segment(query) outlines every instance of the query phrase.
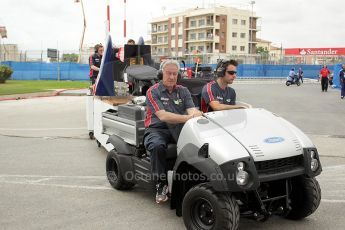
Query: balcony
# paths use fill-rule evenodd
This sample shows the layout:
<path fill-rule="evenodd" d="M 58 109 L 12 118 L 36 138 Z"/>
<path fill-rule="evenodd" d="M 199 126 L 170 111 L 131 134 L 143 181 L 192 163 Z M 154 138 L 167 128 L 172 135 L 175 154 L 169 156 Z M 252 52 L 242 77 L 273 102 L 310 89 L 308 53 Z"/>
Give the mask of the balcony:
<path fill-rule="evenodd" d="M 168 33 L 168 30 L 152 30 L 151 33 L 152 34 L 156 35 L 157 34 L 161 34 Z"/>
<path fill-rule="evenodd" d="M 198 25 L 191 27 L 190 25 L 189 27 L 184 29 L 185 30 L 194 30 L 203 29 L 212 28 L 214 27 L 214 23 L 212 21 L 211 23 L 207 23 L 203 25 L 199 26 Z"/>

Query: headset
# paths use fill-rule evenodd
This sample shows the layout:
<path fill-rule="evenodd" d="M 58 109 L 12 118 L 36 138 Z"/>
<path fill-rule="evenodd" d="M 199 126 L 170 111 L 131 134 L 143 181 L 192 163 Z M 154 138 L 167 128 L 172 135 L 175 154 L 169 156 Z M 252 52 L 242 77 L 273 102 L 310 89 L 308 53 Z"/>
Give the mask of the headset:
<path fill-rule="evenodd" d="M 164 79 L 163 78 L 163 66 L 166 64 L 164 63 L 170 59 L 168 59 L 164 61 L 160 64 L 160 67 L 158 71 L 157 72 L 157 78 L 160 80 Z M 177 78 L 178 80 L 182 78 L 181 72 L 179 70 Z"/>
<path fill-rule="evenodd" d="M 223 77 L 225 76 L 225 72 L 227 68 L 228 64 L 229 66 L 229 61 L 224 61 L 222 58 L 218 63 L 216 69 L 216 76 L 219 77 Z"/>

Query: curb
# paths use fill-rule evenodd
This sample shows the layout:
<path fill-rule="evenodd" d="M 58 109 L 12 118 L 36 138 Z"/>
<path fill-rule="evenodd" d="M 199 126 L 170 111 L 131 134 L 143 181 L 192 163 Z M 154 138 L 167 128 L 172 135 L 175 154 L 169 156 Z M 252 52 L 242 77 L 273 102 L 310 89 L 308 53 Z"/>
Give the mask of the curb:
<path fill-rule="evenodd" d="M 16 100 L 27 99 L 37 98 L 44 97 L 49 97 L 58 96 L 65 91 L 72 90 L 81 90 L 83 89 L 75 88 L 71 88 L 69 89 L 64 89 L 52 91 L 44 92 L 32 93 L 24 94 L 20 94 L 8 95 L 0 96 L 0 101 Z M 78 94 L 68 93 L 70 94 L 68 94 L 62 96 L 80 96 L 85 95 L 80 93 Z"/>

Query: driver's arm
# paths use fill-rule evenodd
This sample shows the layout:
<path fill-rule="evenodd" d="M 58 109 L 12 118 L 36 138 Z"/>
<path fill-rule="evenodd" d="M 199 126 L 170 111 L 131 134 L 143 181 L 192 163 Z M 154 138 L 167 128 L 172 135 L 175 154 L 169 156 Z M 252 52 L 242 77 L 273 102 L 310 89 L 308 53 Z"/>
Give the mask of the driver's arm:
<path fill-rule="evenodd" d="M 165 111 L 166 110 L 160 110 L 155 113 L 156 115 L 161 121 L 172 124 L 184 123 L 190 119 L 193 118 L 193 114 L 183 115 L 173 113 Z"/>
<path fill-rule="evenodd" d="M 214 111 L 226 110 L 235 109 L 239 109 L 248 108 L 247 106 L 243 105 L 232 105 L 222 104 L 218 101 L 214 100 L 209 103 L 210 106 L 213 110 Z"/>

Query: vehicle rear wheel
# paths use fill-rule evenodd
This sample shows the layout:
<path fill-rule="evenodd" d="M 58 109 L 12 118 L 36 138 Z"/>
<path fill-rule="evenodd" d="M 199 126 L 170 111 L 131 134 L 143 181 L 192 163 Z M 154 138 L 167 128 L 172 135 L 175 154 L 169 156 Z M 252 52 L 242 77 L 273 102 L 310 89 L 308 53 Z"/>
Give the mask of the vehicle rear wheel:
<path fill-rule="evenodd" d="M 293 180 L 291 181 L 292 185 L 292 190 L 290 195 L 291 203 L 291 210 L 287 213 L 286 218 L 296 220 L 302 219 L 310 215 L 315 212 L 318 207 L 320 203 L 321 197 L 321 190 L 318 181 L 314 178 L 309 178 L 302 176 L 291 179 Z"/>
<path fill-rule="evenodd" d="M 106 160 L 106 172 L 108 180 L 112 187 L 118 190 L 127 190 L 133 187 L 135 185 L 132 183 L 128 182 L 124 179 L 120 169 L 118 160 L 116 156 L 116 152 L 117 151 L 113 150 L 109 152 L 109 153 Z"/>
<path fill-rule="evenodd" d="M 299 80 L 297 83 L 297 86 L 300 86 L 301 84 L 301 82 Z"/>
<path fill-rule="evenodd" d="M 212 230 L 210 229 L 218 230 L 227 229 L 234 230 L 238 229 L 240 216 L 239 207 L 234 197 L 229 193 L 219 193 L 214 191 L 212 187 L 206 184 L 200 184 L 190 189 L 186 194 L 183 200 L 182 208 L 182 212 L 184 223 L 187 229 L 192 230 Z"/>

